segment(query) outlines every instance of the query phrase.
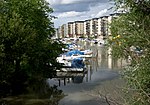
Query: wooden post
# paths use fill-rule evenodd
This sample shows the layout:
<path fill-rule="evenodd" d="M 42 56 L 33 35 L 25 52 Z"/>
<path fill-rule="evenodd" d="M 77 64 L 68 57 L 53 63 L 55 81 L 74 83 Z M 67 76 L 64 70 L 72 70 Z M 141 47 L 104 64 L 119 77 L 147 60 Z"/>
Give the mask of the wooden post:
<path fill-rule="evenodd" d="M 66 78 L 64 78 L 64 85 L 66 85 Z"/>
<path fill-rule="evenodd" d="M 61 85 L 60 80 L 61 79 L 58 79 L 59 83 L 59 87 Z"/>

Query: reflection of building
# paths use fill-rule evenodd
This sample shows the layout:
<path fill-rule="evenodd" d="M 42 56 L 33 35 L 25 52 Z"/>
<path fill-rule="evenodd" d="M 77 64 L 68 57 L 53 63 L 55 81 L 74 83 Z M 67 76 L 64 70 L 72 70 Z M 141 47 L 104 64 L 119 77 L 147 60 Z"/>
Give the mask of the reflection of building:
<path fill-rule="evenodd" d="M 87 69 L 86 67 L 87 71 L 87 73 L 85 75 L 86 82 L 87 82 L 91 81 L 92 75 L 92 68 L 91 70 L 92 66 L 93 65 L 87 65 Z"/>
<path fill-rule="evenodd" d="M 110 55 L 108 55 L 108 68 L 111 69 L 112 69 L 112 56 Z"/>

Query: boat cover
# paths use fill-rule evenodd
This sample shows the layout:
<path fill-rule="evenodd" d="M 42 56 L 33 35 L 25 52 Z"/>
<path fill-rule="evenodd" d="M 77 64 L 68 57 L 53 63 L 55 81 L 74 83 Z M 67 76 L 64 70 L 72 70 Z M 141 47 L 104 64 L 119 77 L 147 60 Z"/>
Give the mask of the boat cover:
<path fill-rule="evenodd" d="M 67 51 L 66 56 L 79 55 L 84 55 L 84 52 L 82 52 L 78 50 L 73 50 L 68 52 Z"/>
<path fill-rule="evenodd" d="M 76 58 L 72 60 L 71 65 L 72 68 L 84 68 L 84 66 L 85 66 L 82 58 Z"/>

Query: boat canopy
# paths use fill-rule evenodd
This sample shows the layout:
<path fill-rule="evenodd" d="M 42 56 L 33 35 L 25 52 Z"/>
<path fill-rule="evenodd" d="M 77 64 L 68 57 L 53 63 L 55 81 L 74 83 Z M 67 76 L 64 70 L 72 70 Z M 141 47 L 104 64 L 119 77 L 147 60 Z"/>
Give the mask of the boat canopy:
<path fill-rule="evenodd" d="M 79 55 L 84 55 L 84 52 L 82 52 L 78 50 L 73 50 L 68 52 L 67 51 L 66 56 Z"/>
<path fill-rule="evenodd" d="M 84 68 L 84 66 L 85 66 L 82 58 L 76 58 L 72 60 L 71 65 L 72 68 Z"/>

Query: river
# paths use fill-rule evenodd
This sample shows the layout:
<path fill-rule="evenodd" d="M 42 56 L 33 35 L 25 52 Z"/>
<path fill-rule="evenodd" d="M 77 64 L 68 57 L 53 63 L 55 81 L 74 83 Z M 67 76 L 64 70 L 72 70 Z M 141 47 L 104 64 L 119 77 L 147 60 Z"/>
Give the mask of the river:
<path fill-rule="evenodd" d="M 121 71 L 123 66 L 125 65 L 125 61 L 121 59 L 117 60 L 112 58 L 112 56 L 108 54 L 108 50 L 109 51 L 105 46 L 98 46 L 98 45 L 87 42 L 81 42 L 78 44 L 81 44 L 86 49 L 92 49 L 94 52 L 95 53 L 95 57 L 93 58 L 88 60 L 87 67 L 87 72 L 82 75 L 83 74 L 80 74 L 76 76 L 72 79 L 71 78 L 59 79 L 57 78 L 53 79 L 49 79 L 49 84 L 58 86 L 58 89 L 62 90 L 66 96 L 62 99 L 59 101 L 59 105 L 110 105 L 115 105 L 115 103 L 122 102 L 122 95 L 123 95 L 122 91 L 121 91 L 125 84 L 124 80 L 122 79 L 120 75 L 120 71 Z"/>

